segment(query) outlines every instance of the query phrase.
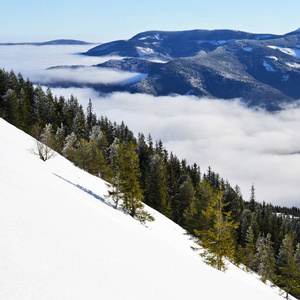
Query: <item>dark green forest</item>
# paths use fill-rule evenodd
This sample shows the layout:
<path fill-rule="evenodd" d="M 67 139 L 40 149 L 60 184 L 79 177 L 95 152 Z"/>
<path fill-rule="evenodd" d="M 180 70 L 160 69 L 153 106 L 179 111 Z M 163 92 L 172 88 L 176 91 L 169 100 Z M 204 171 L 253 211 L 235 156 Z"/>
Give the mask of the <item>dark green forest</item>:
<path fill-rule="evenodd" d="M 257 272 L 263 281 L 269 280 L 281 287 L 288 293 L 300 299 L 300 209 L 275 206 L 256 200 L 255 185 L 249 183 L 250 199 L 243 199 L 239 186 L 233 186 L 219 174 L 210 168 L 204 171 L 195 163 L 190 165 L 165 148 L 162 141 L 153 141 L 151 135 L 146 137 L 141 133 L 136 137 L 124 122 L 118 124 L 109 120 L 104 116 L 96 116 L 90 99 L 87 108 L 83 108 L 72 94 L 68 99 L 54 96 L 49 87 L 45 92 L 41 86 L 35 86 L 28 80 L 24 80 L 21 74 L 16 75 L 13 71 L 8 72 L 0 69 L 0 117 L 37 139 L 62 155 L 84 170 L 105 180 L 110 183 L 109 195 L 114 202 L 116 209 L 120 204 L 123 209 L 143 223 L 154 219 L 143 210 L 143 202 L 160 212 L 184 228 L 190 236 L 206 249 L 202 255 L 206 262 L 220 270 L 226 270 L 225 257 L 238 265 L 245 265 L 247 269 Z M 49 158 L 40 153 L 40 158 L 45 160 Z"/>

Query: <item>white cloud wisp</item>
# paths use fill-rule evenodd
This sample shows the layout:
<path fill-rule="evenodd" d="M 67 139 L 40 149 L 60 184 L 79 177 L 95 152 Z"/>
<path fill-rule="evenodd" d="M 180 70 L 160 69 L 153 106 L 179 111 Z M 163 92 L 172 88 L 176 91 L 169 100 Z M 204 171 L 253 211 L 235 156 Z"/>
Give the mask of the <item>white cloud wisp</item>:
<path fill-rule="evenodd" d="M 122 93 L 115 93 L 105 97 L 97 97 L 93 89 L 77 91 L 77 96 L 80 102 L 86 107 L 89 96 L 93 101 L 94 109 L 98 116 L 105 115 L 113 121 L 119 122 L 124 121 L 134 133 L 142 132 L 147 136 L 149 132 L 154 139 L 161 139 L 169 152 L 171 151 L 181 159 L 185 158 L 191 164 L 196 162 L 204 173 L 209 166 L 233 185 L 237 184 L 241 187 L 245 200 L 249 200 L 251 184 L 255 185 L 258 201 L 270 202 L 276 205 L 299 206 L 300 144 L 300 108 L 290 108 L 277 113 L 267 113 L 263 111 L 256 111 L 243 107 L 238 100 L 227 101 L 223 100 L 200 99 L 190 96 L 156 97 L 147 95 Z M 70 95 L 71 90 L 53 90 L 59 94 Z M 81 91 L 84 93 L 81 98 Z"/>

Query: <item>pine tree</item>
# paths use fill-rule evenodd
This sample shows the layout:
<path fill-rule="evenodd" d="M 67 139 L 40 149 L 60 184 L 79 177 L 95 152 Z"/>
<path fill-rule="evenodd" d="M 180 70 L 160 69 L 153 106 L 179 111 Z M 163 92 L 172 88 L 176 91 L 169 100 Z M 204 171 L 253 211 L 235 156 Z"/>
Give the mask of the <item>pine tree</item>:
<path fill-rule="evenodd" d="M 249 204 L 249 209 L 253 212 L 255 211 L 256 205 L 255 191 L 254 184 L 252 184 L 251 188 L 251 192 Z"/>
<path fill-rule="evenodd" d="M 120 153 L 118 162 L 120 170 L 120 190 L 122 197 L 122 202 L 121 207 L 133 217 L 135 217 L 143 223 L 149 220 L 153 220 L 153 218 L 144 210 L 144 206 L 142 202 L 143 196 L 139 183 L 139 179 L 140 175 L 138 154 L 136 152 L 136 146 L 131 142 L 124 144 L 120 148 Z"/>
<path fill-rule="evenodd" d="M 296 266 L 296 283 L 294 289 L 294 293 L 295 297 L 300 298 L 300 244 L 299 242 L 296 246 L 296 250 L 294 256 L 294 262 Z"/>
<path fill-rule="evenodd" d="M 288 299 L 289 295 L 296 287 L 299 279 L 297 275 L 298 275 L 298 271 L 294 256 L 294 251 L 293 238 L 290 233 L 285 236 L 282 242 L 277 259 L 277 263 L 279 271 L 279 282 L 286 292 L 286 299 Z"/>
<path fill-rule="evenodd" d="M 137 210 L 142 209 L 143 205 L 142 204 L 143 195 L 139 185 L 139 178 L 140 174 L 138 162 L 138 156 L 136 152 L 135 153 L 136 147 L 131 142 L 120 147 L 120 153 L 118 163 L 119 163 L 121 182 L 120 191 L 121 189 L 123 201 L 122 206 L 133 218 L 137 214 Z"/>
<path fill-rule="evenodd" d="M 101 178 L 105 179 L 108 171 L 107 163 L 103 155 L 103 151 L 98 148 L 98 144 L 96 140 L 92 139 L 89 143 L 90 159 L 90 164 L 88 167 L 88 172 Z"/>
<path fill-rule="evenodd" d="M 76 148 L 77 138 L 74 132 L 71 133 L 71 134 L 67 136 L 65 140 L 65 144 L 62 152 L 64 157 L 65 157 L 70 160 L 70 161 L 75 162 L 76 156 Z"/>
<path fill-rule="evenodd" d="M 44 127 L 46 123 L 47 108 L 46 107 L 46 97 L 44 92 L 41 86 L 37 86 L 35 89 L 34 94 L 34 121 L 35 121 L 42 127 Z"/>
<path fill-rule="evenodd" d="M 231 212 L 224 212 L 224 206 L 227 206 L 222 202 L 223 198 L 223 194 L 220 188 L 212 198 L 207 208 L 203 213 L 203 214 L 209 223 L 212 219 L 213 224 L 212 227 L 207 230 L 201 232 L 194 230 L 197 235 L 201 236 L 199 243 L 204 249 L 204 253 L 200 255 L 204 257 L 205 262 L 221 271 L 225 271 L 226 267 L 225 258 L 230 259 L 234 259 L 235 245 L 234 231 L 238 226 L 238 224 L 234 223 L 230 216 Z"/>
<path fill-rule="evenodd" d="M 185 209 L 184 214 L 184 227 L 190 234 L 195 234 L 194 230 L 203 231 L 208 230 L 212 225 L 211 221 L 204 217 L 203 213 L 206 209 L 210 200 L 213 196 L 214 192 L 210 184 L 206 181 L 201 181 L 197 187 L 196 192 L 196 196 L 192 200 L 189 206 Z"/>
<path fill-rule="evenodd" d="M 174 222 L 182 226 L 185 222 L 184 217 L 184 213 L 186 209 L 190 206 L 191 202 L 193 202 L 195 197 L 195 190 L 192 184 L 190 177 L 187 175 L 181 175 L 177 182 L 177 192 L 175 195 L 173 202 L 173 214 Z"/>
<path fill-rule="evenodd" d="M 261 277 L 261 281 L 266 282 L 266 280 L 274 281 L 275 279 L 275 256 L 273 248 L 273 244 L 271 240 L 271 235 L 267 233 L 267 236 L 260 235 L 257 241 L 256 246 L 256 253 L 255 257 L 257 266 L 258 273 Z"/>
<path fill-rule="evenodd" d="M 89 138 L 89 140 L 95 140 L 99 149 L 102 150 L 104 157 L 108 159 L 109 153 L 109 146 L 106 137 L 104 133 L 98 125 L 94 125 L 90 131 Z"/>
<path fill-rule="evenodd" d="M 161 157 L 157 154 L 153 154 L 151 158 L 150 157 L 149 170 L 148 175 L 146 181 L 146 188 L 145 203 L 157 210 L 163 214 L 169 217 L 172 215 L 171 210 L 170 203 L 168 203 L 167 183 L 166 178 L 166 172 L 164 162 Z"/>
<path fill-rule="evenodd" d="M 86 136 L 87 130 L 86 124 L 86 120 L 84 112 L 82 106 L 79 106 L 79 107 L 76 114 L 74 120 L 73 118 L 73 123 L 72 130 L 76 135 L 78 138 L 79 139 L 84 138 L 85 140 Z"/>
<path fill-rule="evenodd" d="M 92 127 L 96 125 L 96 120 L 97 122 L 96 116 L 93 111 L 93 108 L 91 99 L 89 99 L 88 106 L 87 105 L 87 110 L 86 117 L 88 130 L 91 131 Z"/>
<path fill-rule="evenodd" d="M 3 112 L 4 110 L 4 116 L 7 121 L 12 124 L 16 126 L 20 125 L 19 124 L 19 102 L 17 94 L 14 90 L 10 89 L 8 89 L 3 97 L 4 107 Z"/>
<path fill-rule="evenodd" d="M 119 139 L 116 138 L 112 144 L 110 146 L 110 153 L 109 160 L 111 171 L 110 179 L 110 183 L 108 186 L 108 193 L 107 197 L 111 198 L 112 200 L 115 204 L 115 209 L 117 209 L 119 204 L 119 201 L 121 197 L 120 186 L 120 179 L 121 181 L 120 174 L 119 161 L 120 151 L 120 147 L 121 147 Z"/>
<path fill-rule="evenodd" d="M 81 138 L 77 143 L 77 148 L 75 154 L 75 164 L 85 171 L 88 171 L 92 162 L 91 152 L 90 149 L 90 145 L 85 139 Z"/>
<path fill-rule="evenodd" d="M 246 260 L 247 265 L 253 270 L 255 267 L 255 243 L 253 230 L 251 226 L 250 226 L 247 231 L 246 236 L 246 244 L 245 248 Z"/>
<path fill-rule="evenodd" d="M 61 126 L 57 129 L 54 139 L 55 139 L 55 149 L 58 153 L 62 154 L 63 149 L 64 145 L 65 137 L 65 129 L 63 124 L 61 122 Z"/>
<path fill-rule="evenodd" d="M 20 102 L 20 108 L 19 106 L 20 112 L 20 125 L 21 129 L 28 133 L 29 133 L 30 129 L 31 122 L 31 113 L 30 100 L 28 94 L 24 88 L 23 87 L 21 91 Z"/>

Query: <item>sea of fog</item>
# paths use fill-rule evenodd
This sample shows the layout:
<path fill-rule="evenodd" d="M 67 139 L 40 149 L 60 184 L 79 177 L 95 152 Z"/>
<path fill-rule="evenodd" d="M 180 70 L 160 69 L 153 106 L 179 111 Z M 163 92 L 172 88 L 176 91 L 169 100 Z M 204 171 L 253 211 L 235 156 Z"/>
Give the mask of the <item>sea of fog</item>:
<path fill-rule="evenodd" d="M 114 93 L 101 98 L 94 89 L 88 88 L 52 88 L 53 94 L 69 97 L 72 93 L 85 108 L 90 97 L 93 102 L 94 110 L 98 116 L 105 115 L 112 121 L 120 122 L 124 121 L 134 133 L 142 132 L 147 136 L 150 132 L 154 140 L 161 139 L 168 151 L 177 155 L 180 159 L 185 158 L 190 165 L 195 162 L 201 167 L 201 171 L 205 172 L 209 166 L 222 177 L 230 182 L 232 186 L 239 185 L 245 200 L 249 200 L 251 184 L 255 184 L 256 198 L 259 202 L 265 201 L 277 205 L 296 206 L 300 207 L 300 187 L 299 183 L 300 173 L 300 109 L 294 107 L 275 113 L 268 113 L 261 110 L 250 110 L 239 103 L 238 99 L 229 100 L 217 100 L 201 99 L 191 96 L 178 96 L 156 97 L 148 95 L 121 93 Z M 91 67 L 112 57 L 101 58 L 84 56 L 79 54 L 88 50 L 93 46 L 26 46 L 0 46 L 0 67 L 8 71 L 12 69 L 17 73 L 21 72 L 25 78 L 46 85 L 65 80 L 84 83 L 119 83 L 133 81 L 146 75 Z M 58 69 L 46 70 L 47 68 L 61 65 L 80 65 L 85 67 L 77 69 Z"/>

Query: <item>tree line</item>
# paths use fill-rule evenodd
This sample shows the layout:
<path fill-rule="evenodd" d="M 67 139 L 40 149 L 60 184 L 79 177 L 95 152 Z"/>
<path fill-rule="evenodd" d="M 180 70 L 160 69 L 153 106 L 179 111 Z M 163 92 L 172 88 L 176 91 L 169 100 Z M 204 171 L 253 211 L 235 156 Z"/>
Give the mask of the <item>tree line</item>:
<path fill-rule="evenodd" d="M 45 92 L 41 86 L 34 86 L 28 79 L 24 80 L 21 74 L 16 75 L 13 71 L 8 72 L 0 69 L 0 116 L 15 126 L 32 135 L 44 144 L 47 140 L 52 149 L 64 156 L 76 165 L 94 175 L 101 177 L 110 183 L 109 196 L 113 201 L 116 208 L 121 205 L 124 210 L 142 222 L 153 219 L 143 208 L 143 202 L 160 212 L 184 228 L 204 249 L 201 253 L 207 263 L 221 270 L 226 270 L 226 258 L 237 264 L 243 264 L 260 275 L 263 281 L 270 280 L 298 298 L 300 294 L 300 245 L 300 209 L 274 206 L 256 201 L 255 186 L 251 185 L 251 198 L 245 201 L 238 186 L 233 187 L 217 173 L 208 168 L 202 175 L 198 164 L 188 165 L 185 159 L 181 160 L 173 153 L 167 151 L 161 140 L 153 141 L 150 133 L 146 138 L 142 132 L 136 137 L 124 123 L 118 124 L 109 120 L 104 116 L 97 117 L 93 110 L 91 99 L 85 110 L 73 95 L 68 98 L 54 96 L 48 87 Z"/>

